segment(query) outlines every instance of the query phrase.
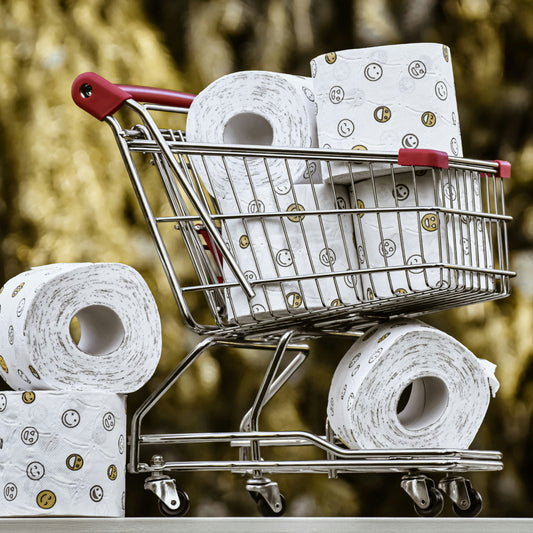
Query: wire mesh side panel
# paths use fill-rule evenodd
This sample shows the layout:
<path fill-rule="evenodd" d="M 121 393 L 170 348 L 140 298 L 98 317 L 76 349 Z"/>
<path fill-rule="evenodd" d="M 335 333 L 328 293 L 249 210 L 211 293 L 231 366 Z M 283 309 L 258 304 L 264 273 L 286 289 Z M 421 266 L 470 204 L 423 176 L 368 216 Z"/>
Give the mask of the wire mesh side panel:
<path fill-rule="evenodd" d="M 374 176 L 367 180 L 355 181 L 350 187 L 351 204 L 360 208 L 354 219 L 354 229 L 362 280 L 362 291 L 365 302 L 372 302 L 372 307 L 384 313 L 396 313 L 429 312 L 504 297 L 509 293 L 509 275 L 507 255 L 506 222 L 502 179 L 494 175 L 462 168 L 436 169 L 393 169 L 389 176 Z"/>

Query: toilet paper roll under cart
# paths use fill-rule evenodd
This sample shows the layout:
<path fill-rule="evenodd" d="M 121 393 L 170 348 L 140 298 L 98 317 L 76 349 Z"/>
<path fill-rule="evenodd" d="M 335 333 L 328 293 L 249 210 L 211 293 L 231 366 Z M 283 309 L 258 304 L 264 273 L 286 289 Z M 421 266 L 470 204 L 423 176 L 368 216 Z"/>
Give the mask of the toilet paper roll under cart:
<path fill-rule="evenodd" d="M 414 319 L 406 320 L 398 319 L 370 329 L 355 342 L 337 366 L 329 392 L 328 419 L 330 426 L 347 447 L 364 449 L 385 448 L 396 449 L 453 448 L 466 449 L 472 443 L 484 419 L 491 396 L 495 394 L 499 386 L 494 374 L 495 366 L 488 361 L 479 359 L 464 346 L 447 334 Z M 408 391 L 408 400 L 401 406 L 402 393 Z"/>
<path fill-rule="evenodd" d="M 126 428 L 126 412 L 125 395 L 96 391 L 0 391 L 0 500 L 0 517 L 65 516 L 123 517 L 125 512 Z"/>
<path fill-rule="evenodd" d="M 153 374 L 161 354 L 161 325 L 156 303 L 144 279 L 131 266 L 115 263 L 59 263 L 32 268 L 7 281 L 0 294 L 0 343 L 2 347 L 0 362 L 0 375 L 11 388 L 21 390 L 51 389 L 96 390 L 124 393 L 132 392 L 143 386 Z M 80 338 L 74 339 L 70 328 L 78 321 Z"/>

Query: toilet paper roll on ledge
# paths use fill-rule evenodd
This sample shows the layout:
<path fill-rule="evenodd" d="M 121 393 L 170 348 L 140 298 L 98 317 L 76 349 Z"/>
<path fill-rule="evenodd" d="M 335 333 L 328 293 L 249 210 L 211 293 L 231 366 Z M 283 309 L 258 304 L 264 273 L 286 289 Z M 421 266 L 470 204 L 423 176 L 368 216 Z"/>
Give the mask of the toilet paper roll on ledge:
<path fill-rule="evenodd" d="M 7 517 L 67 516 L 124 517 L 125 511 L 126 422 L 125 395 L 97 391 L 83 392 L 59 391 L 0 391 L 0 497 L 2 501 L 0 516 Z"/>

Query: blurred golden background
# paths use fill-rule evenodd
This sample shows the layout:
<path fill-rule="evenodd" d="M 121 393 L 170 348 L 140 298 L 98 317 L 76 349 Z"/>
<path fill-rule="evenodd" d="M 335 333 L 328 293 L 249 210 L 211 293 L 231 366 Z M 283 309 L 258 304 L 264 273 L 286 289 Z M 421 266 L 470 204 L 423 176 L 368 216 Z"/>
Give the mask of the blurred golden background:
<path fill-rule="evenodd" d="M 109 129 L 76 107 L 70 97 L 71 83 L 80 72 L 93 71 L 117 83 L 162 87 L 196 93 L 221 75 L 240 70 L 258 69 L 309 75 L 309 59 L 328 51 L 384 44 L 424 41 L 442 42 L 451 48 L 465 156 L 482 159 L 507 159 L 514 165 L 506 192 L 508 212 L 514 217 L 510 235 L 511 267 L 518 272 L 511 298 L 427 316 L 423 319 L 452 335 L 478 355 L 496 363 L 501 387 L 474 445 L 478 448 L 502 450 L 506 468 L 501 472 L 471 476 L 486 505 L 481 516 L 533 516 L 533 180 L 533 3 L 529 0 L 162 0 L 0 0 L 0 284 L 31 266 L 57 262 L 104 261 L 127 263 L 141 272 L 153 292 L 163 320 L 164 352 L 156 376 L 142 389 L 128 398 L 130 413 L 199 339 L 183 326 Z M 152 431 L 228 430 L 234 428 L 247 407 L 267 360 L 260 354 L 213 350 L 204 356 L 178 388 L 171 390 L 146 423 Z M 364 474 L 330 480 L 320 476 L 275 476 L 288 502 L 287 516 L 413 516 L 411 502 L 399 487 L 399 475 Z M 332 373 L 348 344 L 328 341 L 327 351 L 321 341 L 314 344 L 310 362 L 263 414 L 264 427 L 311 428 L 320 433 Z M 244 489 L 244 479 L 227 473 L 207 474 L 178 474 L 178 485 L 191 495 L 191 516 L 257 515 L 255 505 Z M 128 476 L 128 516 L 157 515 L 155 498 L 142 490 L 143 476 Z M 183 457 L 212 457 L 216 450 L 185 450 Z"/>

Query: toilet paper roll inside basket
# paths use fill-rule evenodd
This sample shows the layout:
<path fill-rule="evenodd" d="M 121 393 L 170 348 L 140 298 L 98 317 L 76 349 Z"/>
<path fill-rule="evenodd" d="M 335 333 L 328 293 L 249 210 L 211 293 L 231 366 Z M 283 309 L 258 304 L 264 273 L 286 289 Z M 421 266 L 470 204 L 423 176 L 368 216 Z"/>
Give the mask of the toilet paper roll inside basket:
<path fill-rule="evenodd" d="M 358 301 L 357 257 L 353 237 L 353 227 L 350 215 L 342 212 L 349 204 L 346 188 L 342 186 L 297 184 L 282 194 L 266 187 L 256 190 L 256 196 L 247 196 L 247 190 L 242 190 L 236 199 L 218 202 L 223 214 L 239 213 L 240 217 L 226 219 L 223 226 L 223 234 L 240 267 L 249 280 L 260 282 L 254 285 L 256 296 L 249 300 L 240 287 L 230 288 L 226 294 L 228 318 L 245 321 L 292 315 L 325 308 L 352 304 Z M 224 276 L 225 282 L 235 282 L 235 277 L 225 264 Z M 281 212 L 290 214 L 276 215 Z"/>
<path fill-rule="evenodd" d="M 235 144 L 308 148 L 317 146 L 316 121 L 316 103 L 312 88 L 312 79 L 304 77 L 265 71 L 246 71 L 232 73 L 217 79 L 197 95 L 188 112 L 186 128 L 187 141 L 198 143 Z M 242 157 L 190 156 L 204 185 L 211 194 L 219 198 L 234 194 L 243 186 L 272 184 L 284 191 L 290 183 L 321 182 L 319 165 L 298 159 L 270 158 L 266 160 L 261 157 L 247 157 L 245 163 Z"/>
<path fill-rule="evenodd" d="M 378 448 L 449 448 L 466 449 L 473 441 L 485 416 L 489 404 L 491 393 L 495 394 L 499 385 L 494 375 L 495 364 L 479 359 L 464 346 L 450 336 L 417 320 L 410 319 L 393 321 L 373 328 L 355 342 L 339 363 L 333 377 L 329 394 L 328 417 L 331 428 L 349 448 Z"/>
<path fill-rule="evenodd" d="M 355 49 L 324 54 L 312 60 L 311 67 L 318 110 L 317 119 L 319 145 L 324 148 L 361 150 L 396 155 L 400 148 L 427 148 L 446 152 L 450 155 L 462 157 L 462 147 L 450 50 L 447 46 L 435 43 L 410 43 L 404 44 Z M 331 167 L 322 166 L 324 179 L 347 184 L 369 175 L 368 165 L 349 164 L 342 162 L 332 162 Z M 391 170 L 389 165 L 375 163 L 373 169 L 374 175 Z"/>
<path fill-rule="evenodd" d="M 0 392 L 0 493 L 2 500 L 0 516 L 72 516 L 123 517 L 125 506 L 126 424 L 125 395 L 97 391 L 83 392 L 51 391 Z"/>
<path fill-rule="evenodd" d="M 161 353 L 161 324 L 156 304 L 143 278 L 131 266 L 115 263 L 75 263 L 71 264 L 54 264 L 33 268 L 9 280 L 0 294 L 0 374 L 11 388 L 21 390 L 51 389 L 96 390 L 126 393 L 137 390 L 147 382 L 154 372 Z M 76 317 L 82 334 L 77 342 L 72 338 L 71 327 Z"/>
<path fill-rule="evenodd" d="M 387 176 L 381 176 L 356 182 L 350 189 L 350 203 L 353 208 L 376 210 L 354 214 L 354 228 L 360 268 L 383 271 L 361 275 L 364 299 L 370 300 L 433 291 L 435 298 L 466 297 L 474 291 L 480 293 L 492 290 L 495 282 L 487 271 L 493 268 L 493 251 L 485 219 L 480 216 L 483 211 L 479 174 L 475 172 L 460 173 L 444 170 L 435 173 L 430 170 L 413 171 L 402 170 Z M 456 210 L 463 213 L 446 213 L 445 209 Z"/>

